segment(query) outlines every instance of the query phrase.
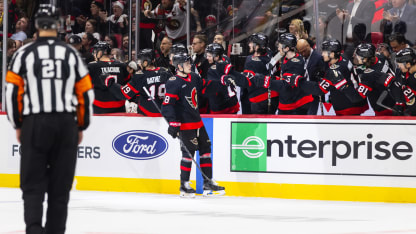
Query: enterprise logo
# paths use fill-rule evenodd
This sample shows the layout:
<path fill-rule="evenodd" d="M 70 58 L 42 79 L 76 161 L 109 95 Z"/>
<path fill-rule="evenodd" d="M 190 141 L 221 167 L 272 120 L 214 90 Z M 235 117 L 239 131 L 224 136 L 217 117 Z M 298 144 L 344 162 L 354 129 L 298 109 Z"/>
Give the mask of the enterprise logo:
<path fill-rule="evenodd" d="M 263 150 L 265 149 L 265 145 L 263 141 L 263 140 L 258 137 L 254 136 L 249 136 L 251 137 L 248 137 L 243 141 L 241 145 L 235 144 L 232 145 L 232 149 L 235 150 L 240 149 L 246 157 L 251 158 L 258 158 L 262 156 L 263 154 Z M 258 152 L 252 152 L 249 150 L 253 150 Z"/>

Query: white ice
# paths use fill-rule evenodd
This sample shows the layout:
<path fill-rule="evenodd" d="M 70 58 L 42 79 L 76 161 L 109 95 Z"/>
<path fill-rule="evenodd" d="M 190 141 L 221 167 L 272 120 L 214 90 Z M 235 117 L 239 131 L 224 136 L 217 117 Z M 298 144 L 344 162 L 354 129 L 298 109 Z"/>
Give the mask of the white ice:
<path fill-rule="evenodd" d="M 382 203 L 347 202 L 299 200 L 263 198 L 232 197 L 228 196 L 220 197 L 212 197 L 180 198 L 176 195 L 80 191 L 72 191 L 69 207 L 69 214 L 66 233 L 82 234 L 143 234 L 228 233 L 243 233 L 316 234 L 401 234 L 416 233 L 416 204 Z M 23 206 L 20 189 L 0 188 L 0 233 L 24 233 Z"/>

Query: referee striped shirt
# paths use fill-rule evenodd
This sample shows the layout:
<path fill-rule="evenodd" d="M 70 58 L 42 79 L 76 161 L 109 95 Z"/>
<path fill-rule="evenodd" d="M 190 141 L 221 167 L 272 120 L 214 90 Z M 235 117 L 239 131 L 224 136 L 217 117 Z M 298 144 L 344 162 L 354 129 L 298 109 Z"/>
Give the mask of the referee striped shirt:
<path fill-rule="evenodd" d="M 36 41 L 24 46 L 15 52 L 8 69 L 6 77 L 6 109 L 8 118 L 14 128 L 20 128 L 22 122 L 23 116 L 42 113 L 76 113 L 79 128 L 83 130 L 89 125 L 92 112 L 92 104 L 94 97 L 91 81 L 87 68 L 77 51 L 71 46 L 53 37 L 41 37 Z"/>

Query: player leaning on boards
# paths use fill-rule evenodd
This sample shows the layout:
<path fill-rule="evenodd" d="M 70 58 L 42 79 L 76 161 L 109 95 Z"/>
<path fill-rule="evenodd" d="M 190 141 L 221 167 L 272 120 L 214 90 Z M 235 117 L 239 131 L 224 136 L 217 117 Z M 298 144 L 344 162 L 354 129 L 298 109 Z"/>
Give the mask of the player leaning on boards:
<path fill-rule="evenodd" d="M 189 185 L 189 181 L 192 163 L 192 159 L 198 149 L 200 156 L 200 166 L 202 171 L 208 178 L 204 179 L 204 195 L 218 192 L 223 195 L 225 188 L 217 185 L 212 179 L 211 142 L 201 119 L 198 106 L 198 95 L 203 87 L 203 81 L 198 74 L 191 72 L 190 56 L 184 53 L 181 54 L 175 54 L 172 59 L 173 64 L 177 70 L 177 74 L 169 79 L 166 83 L 166 90 L 165 99 L 162 105 L 162 114 L 169 123 L 168 133 L 174 138 L 179 137 L 181 141 L 182 158 L 180 167 L 181 171 L 180 177 L 181 181 L 180 190 L 181 196 L 195 196 L 195 190 Z"/>
<path fill-rule="evenodd" d="M 88 127 L 92 110 L 92 102 L 94 98 L 90 76 L 82 58 L 74 48 L 57 39 L 58 19 L 59 15 L 54 6 L 47 4 L 41 4 L 35 16 L 35 24 L 38 31 L 38 40 L 19 49 L 15 54 L 10 64 L 6 79 L 6 109 L 9 120 L 16 130 L 17 138 L 21 143 L 20 186 L 23 193 L 24 209 L 24 218 L 26 225 L 26 233 L 31 234 L 44 233 L 59 234 L 65 232 L 70 189 L 71 189 L 74 177 L 77 154 L 77 147 L 82 139 L 82 131 Z M 46 192 L 48 196 L 48 204 L 45 227 L 42 226 L 43 206 Z"/>

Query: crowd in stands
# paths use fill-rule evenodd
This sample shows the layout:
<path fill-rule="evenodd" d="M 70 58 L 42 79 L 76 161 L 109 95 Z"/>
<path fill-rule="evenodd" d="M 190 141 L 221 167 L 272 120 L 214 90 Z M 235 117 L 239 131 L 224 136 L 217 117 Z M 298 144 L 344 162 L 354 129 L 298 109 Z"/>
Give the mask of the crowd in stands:
<path fill-rule="evenodd" d="M 221 44 L 224 49 L 224 56 L 219 56 L 233 64 L 235 70 L 243 74 L 247 69 L 247 58 L 256 60 L 264 56 L 268 57 L 264 63 L 267 68 L 263 75 L 283 79 L 282 68 L 287 52 L 278 47 L 287 46 L 278 41 L 284 35 L 290 34 L 294 36 L 297 44 L 290 48 L 302 61 L 303 71 L 300 75 L 307 80 L 319 83 L 326 72 L 318 67 L 325 67 L 327 62 L 321 53 L 323 42 L 336 41 L 341 45 L 340 55 L 336 58 L 347 61 L 351 78 L 354 86 L 358 88 L 361 76 L 357 70 L 362 64 L 356 62 L 356 48 L 364 43 L 372 44 L 376 50 L 373 57 L 382 57 L 388 64 L 390 73 L 396 77 L 406 76 L 406 72 L 401 71 L 396 60 L 396 54 L 404 49 L 416 46 L 416 7 L 413 0 L 352 0 L 320 1 L 317 28 L 314 19 L 315 13 L 311 10 L 313 5 L 311 0 L 286 0 L 280 1 L 264 0 L 216 0 L 212 1 L 194 0 L 141 0 L 140 5 L 140 30 L 139 49 L 153 49 L 155 56 L 154 66 L 168 69 L 172 74 L 176 72 L 171 60 L 171 47 L 178 44 L 186 45 L 186 5 L 191 2 L 191 44 L 188 52 L 192 57 L 195 72 L 198 72 L 202 79 L 207 79 L 207 73 L 214 63 L 207 60 L 206 47 L 213 43 Z M 137 0 L 130 7 L 125 0 L 74 0 L 70 1 L 57 1 L 62 13 L 61 25 L 58 31 L 60 38 L 75 47 L 80 53 L 87 64 L 97 60 L 93 53 L 94 47 L 98 42 L 106 42 L 112 50 L 108 55 L 111 60 L 126 63 L 132 78 L 135 71 L 143 69 L 141 62 L 128 60 L 135 57 L 134 38 L 129 38 L 129 27 L 135 32 L 135 15 Z M 28 1 L 24 0 L 0 0 L 0 26 L 2 31 L 3 17 L 3 1 L 8 1 L 8 17 L 7 62 L 11 59 L 16 50 L 36 39 L 33 15 L 41 0 Z M 313 100 L 306 114 L 316 115 L 319 104 L 331 102 L 331 97 L 313 94 Z M 263 54 L 255 55 L 257 43 L 253 39 L 252 34 L 266 35 L 265 50 Z M 247 97 L 247 88 L 242 86 L 239 100 L 241 104 L 242 113 L 251 114 Z M 280 52 L 284 57 L 270 68 L 270 60 Z M 235 52 L 232 43 L 240 43 L 243 52 Z M 210 113 L 205 104 L 200 108 L 202 113 Z M 129 43 L 133 43 L 131 47 L 133 51 L 129 55 Z M 133 25 L 129 25 L 129 16 L 131 14 Z"/>

